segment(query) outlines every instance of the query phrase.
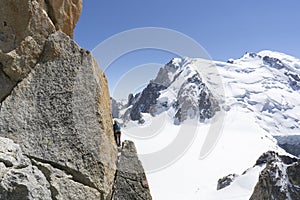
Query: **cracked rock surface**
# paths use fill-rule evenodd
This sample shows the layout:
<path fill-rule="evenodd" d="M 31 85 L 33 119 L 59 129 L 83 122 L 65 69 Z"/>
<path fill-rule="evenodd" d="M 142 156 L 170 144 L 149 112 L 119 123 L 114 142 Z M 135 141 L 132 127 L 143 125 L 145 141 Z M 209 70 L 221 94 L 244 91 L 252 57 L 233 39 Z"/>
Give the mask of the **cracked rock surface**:
<path fill-rule="evenodd" d="M 0 102 L 4 100 L 10 93 L 17 83 L 23 80 L 35 67 L 39 60 L 44 48 L 44 44 L 49 35 L 59 30 L 71 37 L 73 37 L 73 32 L 80 15 L 82 8 L 82 0 L 11 0 L 7 1 L 0 1 L 0 86 Z"/>
<path fill-rule="evenodd" d="M 12 140 L 5 138 L 0 137 L 0 200 L 23 200 L 40 199 L 51 200 L 50 184 L 47 181 L 44 175 L 36 166 L 32 165 L 30 159 L 23 154 L 19 145 L 15 144 Z"/>
<path fill-rule="evenodd" d="M 114 143 L 110 110 L 110 100 L 106 78 L 93 57 L 86 51 L 82 49 L 71 39 L 63 33 L 59 31 L 50 35 L 45 44 L 45 48 L 39 62 L 35 68 L 12 92 L 2 103 L 0 115 L 0 136 L 10 138 L 19 145 L 24 153 L 32 158 L 54 165 L 70 174 L 79 182 L 89 187 L 97 190 L 106 198 L 110 196 L 116 167 L 117 152 Z"/>
<path fill-rule="evenodd" d="M 142 164 L 138 158 L 137 152 L 134 143 L 131 141 L 124 141 L 120 156 L 118 162 L 113 194 L 113 200 L 122 200 L 126 199 L 135 200 L 151 200 L 152 198 L 150 192 L 149 187 L 145 173 Z"/>

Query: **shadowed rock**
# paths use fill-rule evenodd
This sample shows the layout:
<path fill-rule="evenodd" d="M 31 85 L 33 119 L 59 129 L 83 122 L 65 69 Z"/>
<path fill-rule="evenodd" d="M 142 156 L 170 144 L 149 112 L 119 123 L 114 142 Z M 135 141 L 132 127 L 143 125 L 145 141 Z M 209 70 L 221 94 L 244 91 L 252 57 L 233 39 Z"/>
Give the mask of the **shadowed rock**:
<path fill-rule="evenodd" d="M 218 180 L 217 190 L 223 189 L 224 188 L 228 186 L 234 181 L 237 176 L 238 178 L 238 175 L 236 174 L 232 174 L 228 175 Z"/>
<path fill-rule="evenodd" d="M 138 158 L 136 149 L 132 141 L 124 141 L 123 145 L 117 166 L 117 170 L 114 188 L 113 195 L 113 200 L 151 200 L 152 198 L 150 192 L 149 187 L 145 173 L 142 164 Z"/>

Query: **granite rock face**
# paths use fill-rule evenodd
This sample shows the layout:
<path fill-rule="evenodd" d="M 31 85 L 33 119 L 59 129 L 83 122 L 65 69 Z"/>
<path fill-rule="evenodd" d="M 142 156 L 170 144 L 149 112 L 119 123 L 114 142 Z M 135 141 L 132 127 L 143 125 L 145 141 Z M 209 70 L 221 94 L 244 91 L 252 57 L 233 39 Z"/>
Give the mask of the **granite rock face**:
<path fill-rule="evenodd" d="M 16 84 L 29 74 L 31 70 L 36 64 L 42 52 L 45 41 L 49 34 L 54 33 L 55 28 L 52 22 L 38 1 L 14 0 L 9 1 L 1 1 L 0 4 L 0 80 L 1 87 L 0 92 L 0 102 L 8 95 Z"/>
<path fill-rule="evenodd" d="M 9 1 L 1 1 L 0 4 L 0 83 L 1 87 L 0 90 L 0 102 L 4 100 L 6 96 L 8 96 L 17 83 L 27 76 L 36 65 L 41 56 L 44 48 L 44 44 L 49 35 L 57 30 L 61 30 L 70 36 L 73 36 L 73 32 L 76 23 L 79 18 L 81 11 L 81 0 L 70 0 L 66 1 L 60 0 L 11 0 Z"/>
<path fill-rule="evenodd" d="M 0 137 L 0 200 L 23 200 L 40 199 L 51 200 L 51 196 L 50 185 L 47 180 L 43 173 L 35 166 L 31 162 L 29 158 L 23 154 L 19 145 L 15 144 L 12 140 L 5 138 Z"/>
<path fill-rule="evenodd" d="M 117 170 L 114 188 L 112 200 L 151 200 L 152 198 L 150 192 L 149 187 L 145 173 L 142 164 L 138 158 L 136 149 L 134 143 L 131 141 L 124 141 L 120 156 L 118 162 L 117 166 Z"/>
<path fill-rule="evenodd" d="M 280 146 L 282 148 L 287 152 L 297 157 L 300 157 L 300 136 L 298 135 L 290 135 L 286 136 L 277 136 L 273 137 L 277 140 L 278 146 Z"/>
<path fill-rule="evenodd" d="M 2 102 L 0 116 L 0 136 L 9 138 L 20 145 L 23 152 L 31 158 L 43 163 L 52 165 L 56 168 L 65 171 L 72 176 L 74 180 L 87 187 L 97 190 L 105 198 L 109 198 L 112 189 L 116 167 L 117 152 L 113 140 L 110 101 L 106 78 L 96 62 L 91 55 L 80 47 L 62 32 L 56 32 L 47 39 L 43 53 L 37 65 L 25 79 L 17 85 L 10 95 Z"/>
<path fill-rule="evenodd" d="M 0 137 L 0 177 L 1 175 L 0 184 L 0 199 L 11 200 L 22 200 L 41 199 L 50 200 L 54 199 L 59 200 L 75 200 L 90 199 L 92 200 L 101 199 L 101 193 L 97 190 L 86 186 L 77 181 L 74 177 L 67 172 L 59 169 L 49 164 L 42 163 L 32 159 L 23 153 L 19 145 L 15 144 L 12 140 Z"/>
<path fill-rule="evenodd" d="M 39 0 L 43 5 L 44 9 L 47 13 L 56 28 L 56 30 L 60 30 L 66 34 L 73 38 L 73 32 L 75 28 L 77 21 L 79 20 L 82 9 L 82 0 Z"/>

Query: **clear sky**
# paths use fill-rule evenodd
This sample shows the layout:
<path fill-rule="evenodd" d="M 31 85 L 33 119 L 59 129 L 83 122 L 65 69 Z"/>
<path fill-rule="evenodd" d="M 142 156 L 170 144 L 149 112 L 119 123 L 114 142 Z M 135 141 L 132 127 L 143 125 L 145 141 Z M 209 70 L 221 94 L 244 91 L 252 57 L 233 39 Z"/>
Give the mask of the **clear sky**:
<path fill-rule="evenodd" d="M 255 52 L 267 49 L 286 53 L 300 58 L 300 0 L 294 0 L 196 0 L 153 0 L 149 1 L 143 0 L 112 0 L 108 1 L 98 0 L 83 0 L 83 12 L 75 30 L 75 41 L 81 46 L 87 49 L 92 50 L 101 42 L 113 35 L 133 28 L 150 27 L 160 27 L 172 29 L 183 33 L 194 39 L 203 46 L 214 60 L 225 61 L 231 58 L 240 58 L 246 51 Z M 148 51 L 143 56 L 141 53 L 128 59 L 123 58 L 113 64 L 118 65 L 122 65 L 126 68 L 142 64 L 146 62 L 161 63 L 166 63 L 173 55 L 164 53 L 160 56 L 158 52 L 153 53 Z"/>

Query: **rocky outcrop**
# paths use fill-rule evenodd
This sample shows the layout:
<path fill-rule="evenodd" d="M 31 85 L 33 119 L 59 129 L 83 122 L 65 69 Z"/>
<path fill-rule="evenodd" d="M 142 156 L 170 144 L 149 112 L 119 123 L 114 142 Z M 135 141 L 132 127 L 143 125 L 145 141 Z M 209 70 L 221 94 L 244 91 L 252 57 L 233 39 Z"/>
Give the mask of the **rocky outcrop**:
<path fill-rule="evenodd" d="M 268 65 L 269 66 L 277 69 L 281 69 L 287 67 L 277 58 L 270 57 L 268 56 L 264 56 L 263 59 L 264 64 Z"/>
<path fill-rule="evenodd" d="M 237 174 L 231 174 L 229 175 L 228 175 L 218 180 L 217 189 L 218 190 L 222 189 L 230 185 L 238 176 Z"/>
<path fill-rule="evenodd" d="M 296 90 L 300 90 L 300 74 L 295 73 L 295 72 L 288 71 L 284 73 L 288 78 L 289 79 L 289 83 L 292 89 Z"/>
<path fill-rule="evenodd" d="M 119 118 L 120 116 L 120 110 L 122 109 L 123 105 L 119 102 L 114 99 L 115 98 L 110 97 L 110 99 L 112 110 L 112 117 L 115 118 Z"/>
<path fill-rule="evenodd" d="M 4 100 L 6 96 L 8 96 L 17 83 L 24 79 L 36 65 L 41 56 L 44 48 L 44 44 L 49 35 L 55 32 L 55 30 L 62 30 L 71 37 L 77 21 L 81 12 L 81 0 L 70 0 L 66 1 L 60 0 L 55 1 L 45 0 L 11 0 L 9 1 L 1 1 L 0 4 L 0 83 L 0 102 Z"/>
<path fill-rule="evenodd" d="M 159 97 L 160 93 L 160 91 L 166 89 L 166 87 L 160 84 L 153 83 L 149 83 L 148 85 L 143 91 L 138 99 L 135 104 L 134 103 L 130 112 L 130 116 L 132 120 L 140 120 L 141 116 L 141 113 L 149 113 L 152 106 L 156 104 L 157 102 L 157 98 Z"/>
<path fill-rule="evenodd" d="M 149 187 L 145 173 L 142 164 L 138 158 L 136 149 L 132 141 L 124 141 L 121 152 L 118 162 L 114 188 L 112 200 L 117 200 L 151 200 L 152 198 L 150 192 Z"/>
<path fill-rule="evenodd" d="M 71 39 L 61 32 L 52 33 L 45 43 L 45 47 L 37 65 L 31 72 L 12 92 L 2 103 L 0 117 L 0 136 L 10 138 L 21 146 L 22 151 L 31 158 L 45 164 L 49 164 L 57 169 L 65 171 L 72 176 L 75 181 L 92 190 L 97 190 L 105 199 L 110 197 L 116 168 L 115 163 L 117 158 L 117 154 L 113 139 L 110 102 L 106 78 L 96 62 L 89 53 L 76 45 Z M 53 171 L 57 171 L 50 169 L 48 171 Z"/>
<path fill-rule="evenodd" d="M 281 156 L 274 152 L 267 152 L 258 159 L 257 164 L 261 164 L 265 163 L 266 167 L 261 171 L 258 182 L 255 187 L 252 195 L 250 200 L 265 199 L 270 199 L 283 200 L 290 199 L 295 200 L 299 198 L 300 194 L 300 160 L 287 156 Z"/>
<path fill-rule="evenodd" d="M 44 43 L 48 36 L 56 30 L 52 22 L 38 1 L 13 0 L 11 1 L 1 1 L 0 4 L 0 58 L 0 82 L 1 86 L 0 95 L 0 102 L 8 95 L 16 84 L 29 74 L 31 70 L 36 64 L 43 49 Z"/>
<path fill-rule="evenodd" d="M 90 199 L 97 200 L 101 199 L 101 193 L 96 189 L 88 187 L 77 181 L 75 177 L 70 174 L 66 171 L 58 169 L 50 164 L 39 162 L 29 157 L 23 153 L 19 145 L 15 144 L 12 140 L 0 137 L 0 199 L 11 200 L 39 199 L 48 200 L 56 199 L 57 200 L 67 200 L 65 199 L 75 200 Z"/>
<path fill-rule="evenodd" d="M 23 154 L 19 146 L 9 139 L 0 137 L 0 200 L 11 200 L 40 199 L 51 200 L 51 196 L 50 185 L 43 173 L 35 166 L 31 162 L 29 158 Z"/>
<path fill-rule="evenodd" d="M 40 0 L 41 4 L 42 2 L 45 10 L 52 21 L 56 28 L 56 30 L 60 30 L 71 37 L 73 37 L 73 32 L 75 28 L 76 24 L 79 19 L 82 9 L 82 0 Z"/>
<path fill-rule="evenodd" d="M 198 118 L 202 121 L 210 118 L 214 116 L 216 112 L 220 110 L 220 108 L 217 101 L 212 94 L 206 85 L 202 81 L 201 76 L 197 73 L 185 79 L 187 80 L 182 84 L 178 93 L 177 100 L 174 106 L 173 106 L 177 111 L 175 115 L 175 119 L 179 122 L 182 122 L 190 118 Z"/>
<path fill-rule="evenodd" d="M 227 191 L 230 191 L 230 187 L 237 182 L 237 186 L 241 186 L 246 188 L 243 189 L 249 189 L 249 196 L 250 200 L 267 200 L 271 199 L 278 200 L 294 200 L 299 199 L 300 193 L 300 160 L 294 157 L 287 155 L 281 155 L 273 151 L 269 151 L 260 156 L 253 167 L 246 170 L 243 174 L 239 176 L 234 174 L 229 175 L 219 180 L 217 189 L 221 189 L 227 187 L 229 187 Z M 256 173 L 258 178 L 253 179 Z M 251 178 L 252 179 L 258 181 L 256 182 L 252 182 Z M 251 179 L 249 179 L 250 175 Z"/>

